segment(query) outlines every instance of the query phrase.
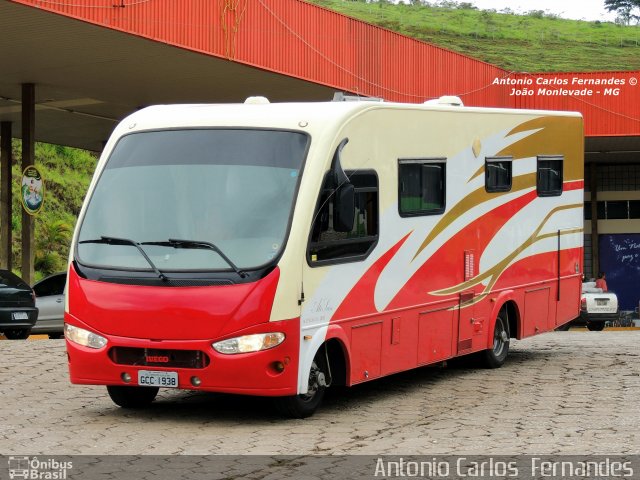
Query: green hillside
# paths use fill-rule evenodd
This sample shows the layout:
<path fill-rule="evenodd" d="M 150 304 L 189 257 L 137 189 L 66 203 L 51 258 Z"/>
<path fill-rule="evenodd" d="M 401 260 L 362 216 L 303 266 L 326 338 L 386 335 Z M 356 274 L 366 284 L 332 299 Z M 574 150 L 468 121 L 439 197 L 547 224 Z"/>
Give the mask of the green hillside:
<path fill-rule="evenodd" d="M 35 151 L 36 165 L 43 176 L 45 184 L 45 195 L 43 208 L 35 218 L 35 236 L 36 254 L 35 258 L 36 280 L 53 272 L 65 270 L 73 229 L 98 159 L 94 154 L 78 149 L 47 144 L 37 143 Z M 19 274 L 21 262 L 21 221 L 22 211 L 20 191 L 20 182 L 22 177 L 21 164 L 21 141 L 13 140 L 14 164 L 12 170 L 13 179 L 12 190 L 13 209 L 12 220 L 13 248 L 12 256 L 13 270 Z"/>
<path fill-rule="evenodd" d="M 309 0 L 310 2 L 373 24 L 492 63 L 508 70 L 532 72 L 559 71 L 640 70 L 640 26 L 626 26 L 605 22 L 591 22 L 561 19 L 536 9 L 524 15 L 507 14 L 470 9 L 468 3 L 443 2 L 457 8 L 447 8 L 425 5 L 418 2 L 411 4 L 395 4 L 384 1 L 372 3 L 361 1 L 327 0 Z"/>

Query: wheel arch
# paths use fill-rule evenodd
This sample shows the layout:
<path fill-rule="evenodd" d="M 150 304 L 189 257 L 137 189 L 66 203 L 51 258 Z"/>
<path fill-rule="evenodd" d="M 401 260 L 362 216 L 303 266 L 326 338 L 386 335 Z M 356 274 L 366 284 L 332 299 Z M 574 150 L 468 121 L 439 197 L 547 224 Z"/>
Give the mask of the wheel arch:
<path fill-rule="evenodd" d="M 319 328 L 313 334 L 305 335 L 300 348 L 300 354 L 298 376 L 298 394 L 303 394 L 307 392 L 307 386 L 313 360 L 319 352 L 323 351 L 326 346 L 333 377 L 333 370 L 339 372 L 342 366 L 343 373 L 338 377 L 345 382 L 349 382 L 350 378 L 350 359 L 349 342 L 346 334 L 343 328 L 338 325 L 330 325 Z"/>
<path fill-rule="evenodd" d="M 501 294 L 494 300 L 494 306 L 491 315 L 491 320 L 488 331 L 488 339 L 492 337 L 497 317 L 500 311 L 504 309 L 506 310 L 508 322 L 510 338 L 520 339 L 522 336 L 522 326 L 520 310 L 513 290 L 510 290 L 499 293 Z"/>
<path fill-rule="evenodd" d="M 331 369 L 332 376 L 332 380 L 337 385 L 350 385 L 350 355 L 347 338 L 343 329 L 337 326 L 329 327 L 325 342 L 329 359 L 329 365 Z"/>

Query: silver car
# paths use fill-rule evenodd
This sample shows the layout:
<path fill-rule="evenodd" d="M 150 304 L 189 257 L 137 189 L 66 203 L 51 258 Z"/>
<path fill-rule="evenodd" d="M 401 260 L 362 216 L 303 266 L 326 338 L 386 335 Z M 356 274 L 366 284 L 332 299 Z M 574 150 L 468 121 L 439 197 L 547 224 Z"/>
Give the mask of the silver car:
<path fill-rule="evenodd" d="M 36 297 L 36 307 L 39 309 L 37 321 L 31 332 L 33 334 L 48 334 L 49 338 L 61 338 L 63 334 L 64 303 L 67 272 L 61 272 L 52 275 L 36 283 L 33 287 Z"/>

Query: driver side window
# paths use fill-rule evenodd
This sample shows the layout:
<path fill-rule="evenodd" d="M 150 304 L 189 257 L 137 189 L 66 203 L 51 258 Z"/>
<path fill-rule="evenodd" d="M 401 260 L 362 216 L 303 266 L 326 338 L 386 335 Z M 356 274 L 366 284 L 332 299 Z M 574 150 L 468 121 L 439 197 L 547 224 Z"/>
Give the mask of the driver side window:
<path fill-rule="evenodd" d="M 330 187 L 331 183 L 329 175 L 325 176 L 324 182 L 316 208 L 307 254 L 308 263 L 312 266 L 349 262 L 363 260 L 373 249 L 378 239 L 379 229 L 378 206 L 378 179 L 374 170 L 364 170 L 362 171 L 345 171 L 355 189 L 355 220 L 352 230 L 348 232 L 337 232 L 333 227 L 334 205 L 334 190 Z"/>

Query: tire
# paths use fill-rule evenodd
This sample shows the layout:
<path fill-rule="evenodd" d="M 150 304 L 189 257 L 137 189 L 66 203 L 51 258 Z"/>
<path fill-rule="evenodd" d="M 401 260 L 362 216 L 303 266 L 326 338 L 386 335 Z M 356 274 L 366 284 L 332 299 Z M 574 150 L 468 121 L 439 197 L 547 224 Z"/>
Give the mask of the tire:
<path fill-rule="evenodd" d="M 481 362 L 485 368 L 498 368 L 503 365 L 508 355 L 510 339 L 508 318 L 504 309 L 499 312 L 499 313 L 496 319 L 493 337 L 493 346 L 490 348 L 480 353 Z"/>
<path fill-rule="evenodd" d="M 598 322 L 596 323 L 591 322 L 587 323 L 587 329 L 590 331 L 601 331 L 605 328 L 605 323 L 603 322 Z"/>
<path fill-rule="evenodd" d="M 571 325 L 569 324 L 572 322 L 569 322 L 556 328 L 555 331 L 567 331 L 569 330 Z"/>
<path fill-rule="evenodd" d="M 320 352 L 325 350 L 321 349 L 315 356 L 309 375 L 309 382 L 308 393 L 283 397 L 277 397 L 273 399 L 277 410 L 283 415 L 287 417 L 300 419 L 309 417 L 313 414 L 322 402 L 327 387 L 319 384 L 318 379 L 320 372 L 326 377 L 327 373 L 326 361 L 321 356 Z"/>
<path fill-rule="evenodd" d="M 114 403 L 123 408 L 137 409 L 145 407 L 151 404 L 155 398 L 159 390 L 158 387 L 119 386 L 107 386 L 107 390 L 110 397 Z"/>
<path fill-rule="evenodd" d="M 51 339 L 59 339 L 63 338 L 63 334 L 61 333 L 50 333 L 52 334 L 48 334 L 48 338 Z"/>
<path fill-rule="evenodd" d="M 10 329 L 3 332 L 6 338 L 10 340 L 24 340 L 28 338 L 31 332 L 31 329 Z"/>

